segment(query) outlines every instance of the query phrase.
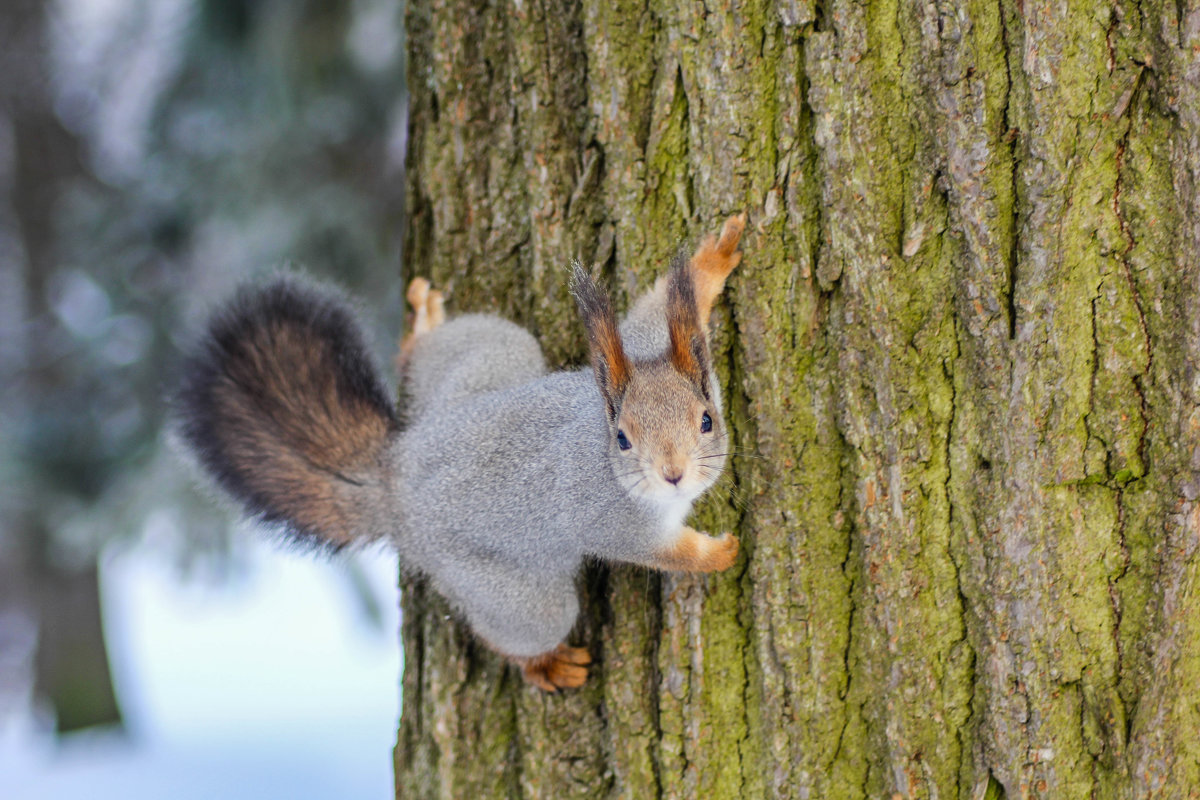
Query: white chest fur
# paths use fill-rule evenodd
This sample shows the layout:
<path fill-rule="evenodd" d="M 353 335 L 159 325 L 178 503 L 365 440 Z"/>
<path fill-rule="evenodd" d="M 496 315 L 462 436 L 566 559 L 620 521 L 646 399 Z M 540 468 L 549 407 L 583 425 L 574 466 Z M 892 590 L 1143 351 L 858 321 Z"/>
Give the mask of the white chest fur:
<path fill-rule="evenodd" d="M 665 533 L 675 533 L 682 525 L 692 510 L 693 500 L 681 497 L 660 502 L 656 502 L 655 506 L 663 521 L 663 528 Z"/>

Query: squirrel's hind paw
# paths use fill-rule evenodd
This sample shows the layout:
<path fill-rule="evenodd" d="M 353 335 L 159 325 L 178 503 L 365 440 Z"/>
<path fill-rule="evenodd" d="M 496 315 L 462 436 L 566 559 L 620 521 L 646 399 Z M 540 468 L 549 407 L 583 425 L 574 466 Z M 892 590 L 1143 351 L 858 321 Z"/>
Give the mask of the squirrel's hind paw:
<path fill-rule="evenodd" d="M 400 342 L 399 351 L 396 357 L 396 368 L 402 373 L 417 337 L 433 330 L 442 324 L 445 320 L 443 295 L 441 291 L 432 289 L 429 281 L 422 277 L 416 277 L 410 283 L 406 292 L 406 298 L 414 312 L 410 331 Z"/>
<path fill-rule="evenodd" d="M 693 272 L 700 281 L 723 281 L 741 261 L 742 254 L 736 250 L 745 227 L 746 218 L 745 213 L 729 217 L 724 223 L 719 238 L 711 235 L 705 238 L 693 256 L 692 261 Z"/>
<path fill-rule="evenodd" d="M 406 298 L 414 312 L 414 316 L 411 335 L 416 336 L 430 331 L 441 325 L 444 321 L 444 299 L 441 291 L 432 289 L 429 281 L 422 277 L 417 277 L 411 281 L 406 293 Z"/>
<path fill-rule="evenodd" d="M 420 310 L 425 304 L 431 285 L 429 281 L 423 277 L 417 277 L 411 280 L 406 293 L 406 298 L 411 307 L 416 311 Z"/>
<path fill-rule="evenodd" d="M 715 243 L 715 248 L 719 254 L 726 256 L 734 255 L 744 229 L 746 221 L 745 212 L 729 217 L 724 223 L 719 240 Z M 737 259 L 740 260 L 740 254 L 737 254 Z"/>
<path fill-rule="evenodd" d="M 740 263 L 743 255 L 737 248 L 745 226 L 746 218 L 745 213 L 729 217 L 724 224 L 719 237 L 709 235 L 701 244 L 692 257 L 690 264 L 702 324 L 706 325 L 711 307 L 724 288 L 726 278 Z"/>
<path fill-rule="evenodd" d="M 538 656 L 526 659 L 514 659 L 521 667 L 524 680 L 544 691 L 553 693 L 562 688 L 578 688 L 586 682 L 588 672 L 587 665 L 591 663 L 591 657 L 585 648 L 576 648 L 561 644 L 554 651 Z"/>

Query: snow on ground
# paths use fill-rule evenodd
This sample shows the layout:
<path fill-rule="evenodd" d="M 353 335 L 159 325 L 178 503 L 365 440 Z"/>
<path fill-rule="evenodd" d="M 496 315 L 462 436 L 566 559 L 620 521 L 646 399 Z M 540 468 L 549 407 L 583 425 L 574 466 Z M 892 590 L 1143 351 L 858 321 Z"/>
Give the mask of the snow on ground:
<path fill-rule="evenodd" d="M 347 569 L 345 562 L 281 551 L 254 541 L 245 557 L 250 566 L 225 585 L 183 580 L 165 557 L 147 545 L 106 558 L 102 571 L 103 609 L 115 679 L 128 730 L 123 734 L 81 734 L 57 744 L 31 713 L 0 720 L 0 796 L 6 800 L 171 798 L 177 800 L 384 798 L 392 797 L 392 750 L 398 718 L 400 668 L 395 558 L 375 552 L 355 555 L 384 611 L 383 634 L 362 622 L 346 580 L 336 572 Z"/>

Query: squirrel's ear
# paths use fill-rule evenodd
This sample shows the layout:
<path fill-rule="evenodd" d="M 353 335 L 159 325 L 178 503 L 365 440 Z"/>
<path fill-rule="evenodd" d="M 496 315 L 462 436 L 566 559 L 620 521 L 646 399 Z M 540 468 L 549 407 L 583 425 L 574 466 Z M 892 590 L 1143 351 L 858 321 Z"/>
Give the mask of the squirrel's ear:
<path fill-rule="evenodd" d="M 686 259 L 681 253 L 673 261 L 668 279 L 666 314 L 670 341 L 668 356 L 671 364 L 698 387 L 706 399 L 710 397 L 709 376 L 709 358 L 706 334 L 700 325 L 692 276 Z"/>
<path fill-rule="evenodd" d="M 592 280 L 579 263 L 575 263 L 571 287 L 589 338 L 589 351 L 597 382 L 605 400 L 610 420 L 615 420 L 621 399 L 630 380 L 631 368 L 620 338 L 617 323 L 608 297 Z"/>

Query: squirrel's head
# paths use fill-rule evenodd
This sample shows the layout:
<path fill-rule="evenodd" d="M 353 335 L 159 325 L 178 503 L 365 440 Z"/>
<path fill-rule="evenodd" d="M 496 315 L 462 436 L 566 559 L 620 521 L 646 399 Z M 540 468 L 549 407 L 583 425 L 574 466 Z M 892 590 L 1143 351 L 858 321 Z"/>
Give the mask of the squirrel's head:
<path fill-rule="evenodd" d="M 728 438 L 717 397 L 711 384 L 710 363 L 706 334 L 700 325 L 691 275 L 686 260 L 676 259 L 668 276 L 666 311 L 670 343 L 662 357 L 647 362 L 633 362 L 626 355 L 609 299 L 577 264 L 572 287 L 588 334 L 590 356 L 609 424 L 609 453 L 617 479 L 631 495 L 669 508 L 692 502 L 717 480 L 725 462 Z"/>

